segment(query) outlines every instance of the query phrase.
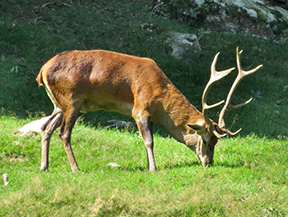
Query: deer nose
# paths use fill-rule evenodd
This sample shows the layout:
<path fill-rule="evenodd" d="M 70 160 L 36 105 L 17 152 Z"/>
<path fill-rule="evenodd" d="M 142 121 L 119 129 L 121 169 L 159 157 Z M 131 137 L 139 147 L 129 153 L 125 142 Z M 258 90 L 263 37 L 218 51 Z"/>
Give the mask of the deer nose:
<path fill-rule="evenodd" d="M 212 166 L 214 165 L 213 159 L 212 161 L 211 161 L 207 160 L 203 162 L 202 163 L 203 166 L 209 166 L 207 167 Z"/>

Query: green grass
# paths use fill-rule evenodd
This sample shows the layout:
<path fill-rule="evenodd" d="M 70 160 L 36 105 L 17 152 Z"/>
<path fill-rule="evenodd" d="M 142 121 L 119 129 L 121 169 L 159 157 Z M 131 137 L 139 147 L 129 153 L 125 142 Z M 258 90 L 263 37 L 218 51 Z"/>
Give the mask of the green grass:
<path fill-rule="evenodd" d="M 0 175 L 7 173 L 9 177 L 9 185 L 5 187 L 0 181 L 0 216 L 288 216 L 288 192 L 287 188 L 288 174 L 287 162 L 288 110 L 287 86 L 288 76 L 287 44 L 267 41 L 247 35 L 222 33 L 197 28 L 151 14 L 152 2 L 148 0 L 138 1 L 75 1 L 29 1 L 11 0 L 0 3 L 0 105 Z M 149 173 L 146 168 L 147 163 L 145 146 L 137 130 L 105 130 L 101 128 L 104 122 L 111 119 L 132 120 L 122 115 L 100 111 L 82 115 L 72 133 L 72 146 L 81 172 L 73 175 L 61 141 L 56 134 L 52 137 L 50 151 L 50 163 L 49 172 L 40 172 L 41 148 L 41 138 L 39 134 L 21 137 L 17 130 L 25 124 L 51 113 L 53 108 L 43 88 L 38 88 L 35 79 L 42 65 L 58 52 L 77 49 L 104 49 L 153 58 L 165 73 L 194 106 L 200 110 L 202 92 L 210 76 L 210 65 L 215 54 L 220 51 L 217 69 L 221 70 L 236 66 L 235 51 L 237 46 L 243 49 L 242 62 L 244 69 L 250 69 L 260 64 L 264 64 L 264 68 L 244 79 L 233 96 L 232 103 L 241 103 L 249 98 L 252 90 L 261 92 L 261 97 L 243 108 L 229 112 L 225 116 L 226 124 L 232 131 L 243 128 L 238 136 L 219 140 L 215 150 L 215 167 L 202 167 L 192 152 L 182 144 L 178 143 L 156 126 L 155 145 L 155 154 L 158 173 Z M 188 32 L 195 33 L 200 39 L 201 51 L 189 54 L 190 61 L 181 62 L 170 55 L 172 50 L 166 40 L 170 31 Z M 224 100 L 237 73 L 234 72 L 214 86 L 208 97 L 209 103 Z M 151 32 L 144 31 L 139 27 L 144 23 L 151 23 L 157 26 L 157 31 Z M 220 108 L 215 108 L 209 113 L 216 122 Z M 119 163 L 120 168 L 112 168 L 107 165 L 111 162 Z"/>
<path fill-rule="evenodd" d="M 155 153 L 158 172 L 152 174 L 146 170 L 146 153 L 143 142 L 138 133 L 132 133 L 126 130 L 109 130 L 87 127 L 82 124 L 77 124 L 73 132 L 72 142 L 74 150 L 81 172 L 73 175 L 61 142 L 56 135 L 52 137 L 50 152 L 50 165 L 49 172 L 40 172 L 40 159 L 41 139 L 40 135 L 20 137 L 16 132 L 21 125 L 31 120 L 22 121 L 16 118 L 2 116 L 0 124 L 1 131 L 0 174 L 7 173 L 9 177 L 9 184 L 5 187 L 1 184 L 0 191 L 0 216 L 7 216 L 83 216 L 219 216 L 284 216 L 288 214 L 288 194 L 287 183 L 288 179 L 287 160 L 287 154 L 288 149 L 285 140 L 280 140 L 261 138 L 254 135 L 224 139 L 220 140 L 216 147 L 215 154 L 215 166 L 205 168 L 201 166 L 195 156 L 188 148 L 172 139 L 155 135 Z M 107 166 L 111 162 L 119 163 L 120 167 L 114 168 Z"/>

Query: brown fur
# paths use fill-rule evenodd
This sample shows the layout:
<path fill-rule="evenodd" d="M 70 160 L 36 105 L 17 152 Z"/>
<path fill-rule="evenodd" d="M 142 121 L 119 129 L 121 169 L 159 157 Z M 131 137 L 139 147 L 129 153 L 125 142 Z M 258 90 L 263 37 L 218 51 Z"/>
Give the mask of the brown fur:
<path fill-rule="evenodd" d="M 187 145 L 196 155 L 203 165 L 213 162 L 214 147 L 217 142 L 217 138 L 207 127 L 202 113 L 193 106 L 188 101 L 172 83 L 161 70 L 154 61 L 148 58 L 143 58 L 112 52 L 101 50 L 94 50 L 90 51 L 73 51 L 61 53 L 49 60 L 42 68 L 36 80 L 40 85 L 44 85 L 55 107 L 52 116 L 48 122 L 44 125 L 42 133 L 42 158 L 41 169 L 44 170 L 48 168 L 48 158 L 49 140 L 54 130 L 61 124 L 59 135 L 63 143 L 70 162 L 71 166 L 73 172 L 77 171 L 78 167 L 72 151 L 70 142 L 71 132 L 77 117 L 79 111 L 86 112 L 100 110 L 115 111 L 130 116 L 134 118 L 140 131 L 147 149 L 148 163 L 148 169 L 152 171 L 156 170 L 156 166 L 153 151 L 153 138 L 152 127 L 153 123 L 157 124 L 165 129 L 177 140 Z"/>

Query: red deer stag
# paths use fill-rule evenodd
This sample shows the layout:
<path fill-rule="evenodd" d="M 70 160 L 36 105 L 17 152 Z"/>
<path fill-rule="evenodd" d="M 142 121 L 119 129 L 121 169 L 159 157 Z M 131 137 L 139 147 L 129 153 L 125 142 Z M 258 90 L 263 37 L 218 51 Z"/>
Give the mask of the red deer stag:
<path fill-rule="evenodd" d="M 229 108 L 242 106 L 248 103 L 251 99 L 246 102 L 236 106 L 230 105 L 231 95 L 242 78 L 258 70 L 262 65 L 257 66 L 254 70 L 243 71 L 240 62 L 240 53 L 237 48 L 237 59 L 238 75 L 229 92 L 226 103 L 221 111 L 218 124 L 209 119 L 207 110 L 224 102 L 217 103 L 213 105 L 207 105 L 207 95 L 213 83 L 219 80 L 231 72 L 234 68 L 217 72 L 215 67 L 219 53 L 215 57 L 211 66 L 211 77 L 204 91 L 202 99 L 202 113 L 196 109 L 172 83 L 152 59 L 138 57 L 102 50 L 80 51 L 71 51 L 60 53 L 43 65 L 36 80 L 39 84 L 44 86 L 54 106 L 54 110 L 50 118 L 42 127 L 42 149 L 41 170 L 48 169 L 49 142 L 52 134 L 56 128 L 60 126 L 59 136 L 62 141 L 73 172 L 79 171 L 71 146 L 71 133 L 79 112 L 102 110 L 118 112 L 133 117 L 143 138 L 147 152 L 148 167 L 149 171 L 155 171 L 156 167 L 153 150 L 153 136 L 152 127 L 154 123 L 164 128 L 178 141 L 183 143 L 193 151 L 204 166 L 208 164 L 213 164 L 214 147 L 217 143 L 217 139 L 227 134 L 234 135 L 240 131 L 233 133 L 226 129 L 223 117 L 225 112 Z"/>

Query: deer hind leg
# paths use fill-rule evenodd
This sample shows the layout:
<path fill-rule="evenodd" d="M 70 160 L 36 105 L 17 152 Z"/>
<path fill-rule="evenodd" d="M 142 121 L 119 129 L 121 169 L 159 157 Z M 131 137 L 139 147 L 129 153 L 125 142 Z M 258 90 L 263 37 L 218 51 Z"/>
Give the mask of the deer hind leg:
<path fill-rule="evenodd" d="M 59 135 L 60 139 L 61 139 L 64 146 L 65 151 L 68 157 L 71 168 L 73 173 L 79 171 L 79 169 L 75 158 L 72 150 L 71 143 L 71 136 L 72 130 L 74 126 L 80 109 L 76 109 L 75 107 L 71 107 L 65 111 L 63 115 L 63 120 L 60 128 Z"/>
<path fill-rule="evenodd" d="M 139 130 L 141 134 L 144 141 L 147 153 L 148 170 L 152 172 L 152 171 L 156 171 L 156 166 L 153 149 L 154 144 L 153 141 L 153 124 L 150 120 L 149 116 L 148 115 L 134 114 L 137 112 L 133 112 L 133 117 L 135 120 L 137 124 Z"/>
<path fill-rule="evenodd" d="M 50 119 L 41 127 L 42 140 L 41 144 L 42 148 L 41 161 L 41 165 L 40 169 L 44 171 L 48 169 L 49 161 L 49 146 L 51 137 L 56 128 L 57 128 L 60 126 L 62 119 L 63 115 L 61 110 L 59 110 L 55 109 L 52 114 Z"/>

